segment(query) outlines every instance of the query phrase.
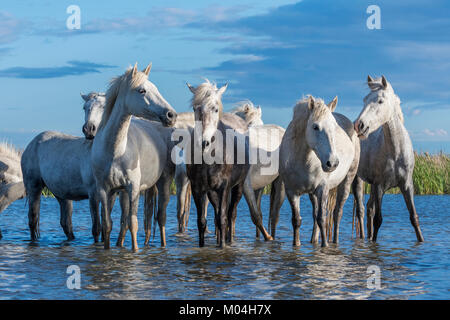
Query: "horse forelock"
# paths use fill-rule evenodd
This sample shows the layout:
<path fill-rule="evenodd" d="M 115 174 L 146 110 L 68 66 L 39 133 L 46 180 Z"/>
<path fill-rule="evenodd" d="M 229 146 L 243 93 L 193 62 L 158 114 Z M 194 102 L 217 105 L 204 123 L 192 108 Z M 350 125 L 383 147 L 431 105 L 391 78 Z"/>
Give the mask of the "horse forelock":
<path fill-rule="evenodd" d="M 132 90 L 138 87 L 144 83 L 149 77 L 143 72 L 138 71 L 133 77 L 132 74 L 133 67 L 129 67 L 123 75 L 114 78 L 110 81 L 108 89 L 105 95 L 106 99 L 104 111 L 101 122 L 99 128 L 104 126 L 108 120 L 111 114 L 119 94 L 121 90 L 127 89 L 128 90 Z"/>
<path fill-rule="evenodd" d="M 311 116 L 313 120 L 319 120 L 325 116 L 331 111 L 321 98 L 315 98 L 309 95 L 308 95 L 297 102 L 294 108 L 294 112 L 293 119 L 297 121 L 302 120 L 307 121 Z M 309 97 L 313 98 L 315 102 L 315 106 L 312 111 L 308 108 L 309 101 Z"/>
<path fill-rule="evenodd" d="M 193 110 L 200 106 L 205 105 L 218 105 L 220 114 L 221 115 L 223 111 L 223 105 L 220 97 L 217 97 L 218 91 L 216 84 L 211 82 L 207 79 L 205 79 L 205 82 L 201 84 L 195 89 L 195 93 L 192 99 L 192 104 Z"/>
<path fill-rule="evenodd" d="M 234 114 L 245 120 L 248 125 L 259 125 L 263 124 L 263 122 L 261 118 L 261 110 L 259 107 L 255 107 L 253 103 L 249 100 L 239 102 L 237 106 L 230 111 L 230 113 Z"/>
<path fill-rule="evenodd" d="M 397 115 L 402 123 L 404 123 L 404 116 L 401 107 L 401 102 L 400 98 L 396 95 L 392 86 L 388 80 L 386 88 L 383 86 L 382 81 L 382 77 L 375 79 L 372 82 L 368 83 L 369 87 L 371 91 L 364 99 L 364 103 L 367 104 L 367 100 L 373 95 L 377 95 L 379 90 L 383 90 L 388 99 L 390 99 L 392 102 Z"/>

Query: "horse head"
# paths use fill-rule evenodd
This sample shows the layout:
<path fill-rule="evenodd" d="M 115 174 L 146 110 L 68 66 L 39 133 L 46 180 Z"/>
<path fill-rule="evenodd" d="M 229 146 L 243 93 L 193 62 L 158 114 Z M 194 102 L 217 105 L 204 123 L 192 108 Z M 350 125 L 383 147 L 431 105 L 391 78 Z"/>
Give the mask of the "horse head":
<path fill-rule="evenodd" d="M 101 121 L 104 111 L 105 103 L 106 99 L 104 93 L 92 92 L 86 95 L 81 94 L 81 96 L 85 102 L 83 108 L 85 115 L 85 122 L 82 128 L 82 131 L 85 136 L 85 138 L 90 140 L 94 138 L 97 132 L 98 127 Z"/>
<path fill-rule="evenodd" d="M 201 146 L 203 151 L 207 152 L 215 138 L 215 134 L 217 130 L 223 111 L 223 107 L 221 99 L 223 94 L 227 88 L 227 84 L 218 89 L 216 85 L 206 80 L 207 81 L 195 88 L 188 83 L 187 86 L 194 95 L 192 101 L 192 106 L 194 110 L 195 122 L 195 126 L 194 128 L 197 139 L 197 143 Z"/>
<path fill-rule="evenodd" d="M 337 155 L 334 136 L 336 131 L 337 123 L 332 113 L 335 109 L 337 104 L 337 97 L 335 97 L 327 106 L 322 99 L 316 99 L 311 96 L 308 99 L 308 107 L 309 113 L 308 120 L 306 124 L 305 138 L 308 145 L 315 153 L 321 162 L 322 170 L 326 172 L 332 172 L 339 166 L 339 160 Z"/>
<path fill-rule="evenodd" d="M 374 79 L 368 76 L 367 83 L 371 91 L 364 99 L 364 107 L 354 124 L 354 127 L 359 137 L 363 139 L 367 138 L 369 134 L 370 134 L 389 121 L 396 115 L 397 115 L 403 123 L 403 115 L 400 106 L 400 100 L 394 92 L 392 87 L 385 77 Z"/>

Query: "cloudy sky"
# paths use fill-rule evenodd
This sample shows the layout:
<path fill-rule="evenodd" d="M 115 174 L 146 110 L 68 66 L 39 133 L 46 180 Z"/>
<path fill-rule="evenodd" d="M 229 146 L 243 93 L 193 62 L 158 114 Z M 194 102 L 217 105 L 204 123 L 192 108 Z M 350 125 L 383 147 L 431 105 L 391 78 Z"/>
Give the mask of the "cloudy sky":
<path fill-rule="evenodd" d="M 7 140 L 23 148 L 38 133 L 45 130 L 56 130 L 80 136 L 83 122 L 82 103 L 79 92 L 104 91 L 109 80 L 137 61 L 142 68 L 152 61 L 153 66 L 150 78 L 177 111 L 188 111 L 191 94 L 185 85 L 186 81 L 198 85 L 204 76 L 220 84 L 230 82 L 224 98 L 225 109 L 232 108 L 235 103 L 248 98 L 263 107 L 263 121 L 288 126 L 296 100 L 309 93 L 330 100 L 337 94 L 339 98 L 338 110 L 354 121 L 363 106 L 362 99 L 369 92 L 365 81 L 368 74 L 375 76 L 385 75 L 402 101 L 406 124 L 416 148 L 423 151 L 450 150 L 450 4 L 446 1 L 414 0 L 410 1 L 288 0 L 236 0 L 216 2 L 211 0 L 177 1 L 136 0 L 128 1 L 44 1 L 3 2 L 0 9 L 0 140 Z M 369 30 L 366 25 L 367 6 L 377 4 L 381 10 L 381 30 Z M 67 30 L 67 7 L 74 4 L 81 8 L 81 30 Z"/>

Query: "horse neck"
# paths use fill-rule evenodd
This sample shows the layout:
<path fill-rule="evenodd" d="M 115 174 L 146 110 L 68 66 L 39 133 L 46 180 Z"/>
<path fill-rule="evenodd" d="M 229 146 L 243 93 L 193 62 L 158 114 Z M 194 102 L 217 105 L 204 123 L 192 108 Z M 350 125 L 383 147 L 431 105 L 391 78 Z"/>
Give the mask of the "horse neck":
<path fill-rule="evenodd" d="M 390 154 L 397 156 L 401 153 L 403 145 L 406 129 L 403 124 L 398 113 L 394 111 L 394 114 L 391 119 L 384 124 L 382 128 L 383 129 L 384 139 L 385 145 Z"/>
<path fill-rule="evenodd" d="M 127 138 L 129 126 L 131 121 L 131 114 L 129 114 L 123 106 L 122 102 L 118 100 L 116 103 L 106 124 L 102 130 L 103 132 L 103 142 L 105 145 L 104 151 L 110 151 L 114 155 L 118 154 L 122 154 L 125 150 L 127 142 Z"/>
<path fill-rule="evenodd" d="M 295 155 L 302 160 L 301 163 L 306 163 L 306 159 L 314 152 L 312 148 L 306 143 L 305 144 L 306 138 L 306 126 L 308 119 L 295 119 L 291 122 L 293 131 L 292 139 L 293 141 L 293 145 L 295 149 Z"/>

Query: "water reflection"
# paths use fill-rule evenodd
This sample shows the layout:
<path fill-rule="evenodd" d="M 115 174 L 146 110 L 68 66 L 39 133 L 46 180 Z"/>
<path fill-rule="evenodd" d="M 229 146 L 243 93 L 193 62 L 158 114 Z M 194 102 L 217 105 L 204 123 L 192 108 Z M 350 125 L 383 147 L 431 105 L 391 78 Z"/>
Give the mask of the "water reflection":
<path fill-rule="evenodd" d="M 449 264 L 448 249 L 449 213 L 441 208 L 449 208 L 449 196 L 417 197 L 416 202 L 426 242 L 421 244 L 417 242 L 401 197 L 388 194 L 382 204 L 387 207 L 378 244 L 351 238 L 351 197 L 344 208 L 341 232 L 341 243 L 324 248 L 309 243 L 312 226 L 309 201 L 302 199 L 301 248 L 293 248 L 289 206 L 286 202 L 282 208 L 277 240 L 270 242 L 256 240 L 245 202 L 239 204 L 236 243 L 222 250 L 218 249 L 213 234 L 207 235 L 205 248 L 199 248 L 194 213 L 186 235 L 176 236 L 176 204 L 173 198 L 169 206 L 167 224 L 168 243 L 166 248 L 159 248 L 159 234 L 149 247 L 144 248 L 137 254 L 131 253 L 129 235 L 125 242 L 125 248 L 113 248 L 105 252 L 101 244 L 93 244 L 90 233 L 90 220 L 87 201 L 76 203 L 74 207 L 74 228 L 76 240 L 67 242 L 59 224 L 57 202 L 53 199 L 43 199 L 41 207 L 41 240 L 30 243 L 24 202 L 19 201 L 10 206 L 1 217 L 0 224 L 4 237 L 0 242 L 0 299 L 80 299 L 262 299 L 347 299 L 448 298 L 449 281 L 447 271 Z M 69 265 L 78 265 L 81 270 L 81 290 L 69 290 L 66 285 Z M 381 290 L 367 289 L 367 267 L 377 265 L 381 271 Z M 113 210 L 113 235 L 117 236 L 119 225 L 118 206 Z M 268 212 L 269 198 L 264 196 L 262 205 L 264 212 Z M 212 215 L 208 216 L 208 226 L 213 231 Z M 141 222 L 140 243 L 144 241 Z M 440 211 L 432 210 L 438 203 Z M 436 211 L 441 215 L 437 224 Z"/>

